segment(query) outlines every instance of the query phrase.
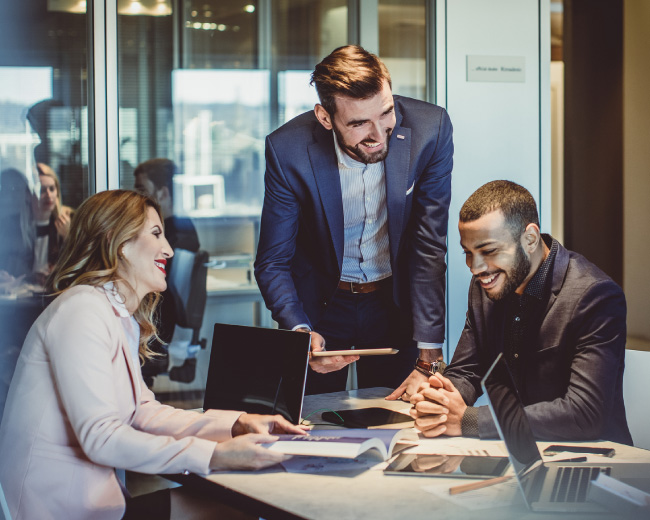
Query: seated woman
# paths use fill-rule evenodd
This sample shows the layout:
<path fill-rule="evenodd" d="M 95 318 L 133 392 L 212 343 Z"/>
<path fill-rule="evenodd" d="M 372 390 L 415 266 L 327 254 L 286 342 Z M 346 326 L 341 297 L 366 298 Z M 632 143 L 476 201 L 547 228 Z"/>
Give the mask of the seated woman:
<path fill-rule="evenodd" d="M 157 333 L 151 319 L 160 293 L 166 288 L 165 265 L 173 253 L 163 233 L 160 210 L 154 201 L 132 191 L 117 190 L 98 193 L 84 202 L 78 210 L 60 258 L 49 280 L 58 296 L 37 319 L 26 338 L 10 388 L 0 430 L 0 478 L 13 519 L 121 519 L 140 498 L 126 500 L 115 467 L 151 474 L 189 471 L 204 474 L 216 469 L 258 469 L 280 462 L 286 457 L 258 445 L 277 439 L 271 433 L 303 433 L 303 429 L 291 424 L 280 416 L 262 416 L 233 411 L 210 410 L 203 415 L 159 404 L 143 382 L 139 364 L 151 354 L 147 344 Z M 156 518 L 169 518 L 169 493 L 164 498 L 166 512 Z M 171 492 L 171 511 L 175 511 L 174 490 Z"/>
<path fill-rule="evenodd" d="M 34 247 L 34 258 L 33 271 L 38 281 L 43 281 L 50 273 L 60 254 L 64 240 L 68 236 L 72 214 L 72 209 L 62 205 L 60 183 L 59 178 L 51 167 L 43 163 L 37 163 L 40 185 L 40 192 L 36 217 L 36 237 Z"/>

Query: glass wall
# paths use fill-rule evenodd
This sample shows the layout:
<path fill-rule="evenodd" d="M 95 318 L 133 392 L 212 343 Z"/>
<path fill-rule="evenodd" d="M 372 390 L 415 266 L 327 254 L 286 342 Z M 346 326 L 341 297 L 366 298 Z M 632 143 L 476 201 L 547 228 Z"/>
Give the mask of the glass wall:
<path fill-rule="evenodd" d="M 91 183 L 88 174 L 88 155 L 87 83 L 88 67 L 87 42 L 87 19 L 84 2 L 22 0 L 18 2 L 8 1 L 0 3 L 0 228 L 2 232 L 0 243 L 0 414 L 19 351 L 29 328 L 44 306 L 41 296 L 45 277 L 50 271 L 67 233 L 67 226 L 56 227 L 59 217 L 68 222 L 72 212 L 90 192 Z"/>
<path fill-rule="evenodd" d="M 176 166 L 169 186 L 170 214 L 191 221 L 202 249 L 209 253 L 208 301 L 201 335 L 210 346 L 212 325 L 215 321 L 273 326 L 252 276 L 263 195 L 264 137 L 292 117 L 312 109 L 318 98 L 309 81 L 314 65 L 335 48 L 348 43 L 350 33 L 363 44 L 365 35 L 347 28 L 351 20 L 371 14 L 378 26 L 370 28 L 379 45 L 377 51 L 392 72 L 394 93 L 425 99 L 427 90 L 426 13 L 430 0 L 378 0 L 377 4 L 330 0 L 109 0 L 87 4 L 76 0 L 27 0 L 0 3 L 0 185 L 2 226 L 8 237 L 0 245 L 0 303 L 36 292 L 42 279 L 34 275 L 38 222 L 45 222 L 47 214 L 39 208 L 40 189 L 39 162 L 59 176 L 62 204 L 73 209 L 98 186 L 136 188 L 136 166 L 153 158 L 167 158 Z M 95 77 L 94 93 L 106 80 L 110 90 L 94 104 L 110 118 L 115 118 L 115 133 L 110 121 L 88 127 L 88 82 Z M 102 166 L 104 158 L 90 146 L 101 141 L 110 164 L 119 164 L 119 174 Z M 205 375 L 199 373 L 195 381 L 178 387 L 184 391 L 201 391 Z M 89 40 L 101 52 L 93 70 L 89 63 Z M 7 303 L 5 317 L 11 321 L 18 307 Z M 360 5 L 378 12 L 350 13 Z M 207 365 L 208 349 L 200 354 L 199 365 Z M 15 340 L 18 349 L 26 329 Z M 164 392 L 175 389 L 171 386 L 154 389 Z"/>
<path fill-rule="evenodd" d="M 201 249 L 209 252 L 208 301 L 201 335 L 211 344 L 211 327 L 216 321 L 252 325 L 272 326 L 252 274 L 264 189 L 264 137 L 287 120 L 313 107 L 317 99 L 309 80 L 314 64 L 336 47 L 347 43 L 347 2 L 343 0 L 290 0 L 252 2 L 239 0 L 184 0 L 173 3 L 143 3 L 139 13 L 118 4 L 118 23 L 120 186 L 131 189 L 136 184 L 135 169 L 139 163 L 155 158 L 169 159 L 177 166 L 170 185 L 173 218 L 189 218 L 197 232 Z M 199 352 L 196 380 L 180 385 L 165 375 L 155 376 L 154 390 L 173 400 L 191 398 L 192 391 L 204 388 L 210 349 Z M 176 330 L 171 346 L 171 367 L 184 362 L 183 343 L 188 333 Z"/>
<path fill-rule="evenodd" d="M 378 5 L 379 55 L 390 70 L 394 93 L 418 99 L 426 100 L 427 78 L 427 68 L 426 64 L 427 52 L 426 46 L 427 36 L 426 31 L 427 9 L 425 0 L 379 0 Z"/>

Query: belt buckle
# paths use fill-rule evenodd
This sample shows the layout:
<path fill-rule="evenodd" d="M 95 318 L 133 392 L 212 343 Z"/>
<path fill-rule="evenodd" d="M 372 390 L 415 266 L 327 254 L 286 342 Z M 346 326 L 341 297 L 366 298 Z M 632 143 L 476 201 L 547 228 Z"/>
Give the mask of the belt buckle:
<path fill-rule="evenodd" d="M 354 285 L 355 287 L 355 282 L 349 282 L 350 284 L 350 292 L 353 294 L 358 294 L 362 292 L 360 291 L 355 290 Z"/>

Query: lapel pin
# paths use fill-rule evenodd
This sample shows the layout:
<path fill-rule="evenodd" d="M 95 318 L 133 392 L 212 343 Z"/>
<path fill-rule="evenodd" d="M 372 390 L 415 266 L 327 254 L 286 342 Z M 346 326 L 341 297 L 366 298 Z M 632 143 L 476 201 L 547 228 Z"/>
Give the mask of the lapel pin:
<path fill-rule="evenodd" d="M 404 135 L 398 134 L 397 133 L 397 137 L 396 135 L 397 139 L 405 140 L 403 139 L 405 139 Z"/>

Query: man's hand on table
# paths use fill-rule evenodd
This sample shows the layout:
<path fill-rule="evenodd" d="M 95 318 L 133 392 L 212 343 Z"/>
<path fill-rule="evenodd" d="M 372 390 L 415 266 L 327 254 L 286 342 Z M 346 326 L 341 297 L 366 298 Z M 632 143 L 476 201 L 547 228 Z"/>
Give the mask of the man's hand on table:
<path fill-rule="evenodd" d="M 425 437 L 436 437 L 444 433 L 449 436 L 458 436 L 462 434 L 461 424 L 462 418 L 467 407 L 462 397 L 451 381 L 437 372 L 426 383 L 422 384 L 417 393 L 410 398 L 415 407 L 410 412 L 411 416 L 415 418 L 415 427 L 421 431 Z"/>
<path fill-rule="evenodd" d="M 358 360 L 360 356 L 354 355 L 338 356 L 316 357 L 310 356 L 309 364 L 313 371 L 320 373 L 327 373 L 337 371 Z M 301 331 L 309 333 L 311 336 L 311 352 L 325 351 L 325 339 L 317 332 L 298 328 L 297 331 Z"/>
<path fill-rule="evenodd" d="M 413 370 L 412 372 L 397 389 L 385 398 L 387 400 L 396 400 L 401 398 L 403 401 L 410 402 L 412 396 L 417 393 L 422 384 L 427 383 L 427 376 L 426 376 L 417 370 Z"/>
<path fill-rule="evenodd" d="M 232 436 L 234 437 L 250 433 L 269 434 L 279 434 L 283 433 L 294 434 L 304 434 L 308 428 L 305 426 L 297 426 L 293 424 L 280 415 L 263 415 L 243 413 L 234 424 L 232 428 Z"/>

